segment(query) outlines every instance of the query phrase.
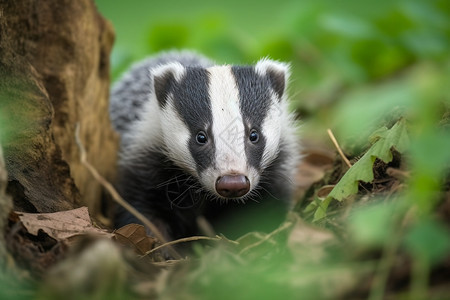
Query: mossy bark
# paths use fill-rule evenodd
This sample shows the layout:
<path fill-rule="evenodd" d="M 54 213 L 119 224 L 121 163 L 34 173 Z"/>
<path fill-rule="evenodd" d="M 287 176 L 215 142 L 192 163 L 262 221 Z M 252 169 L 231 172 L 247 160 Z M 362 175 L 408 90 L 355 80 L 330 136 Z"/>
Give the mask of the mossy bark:
<path fill-rule="evenodd" d="M 18 0 L 14 1 L 0 0 L 0 141 L 3 147 L 6 168 L 8 172 L 8 192 L 14 200 L 14 209 L 29 212 L 53 212 L 88 205 L 92 215 L 98 213 L 102 190 L 100 184 L 94 181 L 84 166 L 80 162 L 75 136 L 76 124 L 80 125 L 80 137 L 88 153 L 88 160 L 109 180 L 114 178 L 117 147 L 117 138 L 110 125 L 108 115 L 109 77 L 109 57 L 114 38 L 112 26 L 98 12 L 92 0 Z"/>

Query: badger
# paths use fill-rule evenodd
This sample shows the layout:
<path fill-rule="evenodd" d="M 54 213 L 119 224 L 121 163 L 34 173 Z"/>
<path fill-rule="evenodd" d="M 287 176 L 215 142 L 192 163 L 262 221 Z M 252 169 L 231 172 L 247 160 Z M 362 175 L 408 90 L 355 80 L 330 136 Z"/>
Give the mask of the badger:
<path fill-rule="evenodd" d="M 172 51 L 148 58 L 131 67 L 112 88 L 110 99 L 110 117 L 114 128 L 120 135 L 120 150 L 117 187 L 121 196 L 154 223 L 168 241 L 198 233 L 198 220 L 200 216 L 214 225 L 242 230 L 270 230 L 262 226 L 252 225 L 278 224 L 292 201 L 295 173 L 299 159 L 299 152 L 296 121 L 293 114 L 289 113 L 286 89 L 290 65 L 264 58 L 253 65 L 216 65 L 209 59 L 196 53 L 187 51 Z M 115 225 L 120 227 L 129 223 L 139 223 L 137 219 L 127 211 L 119 207 L 116 214 Z M 258 212 L 256 218 L 236 217 L 241 210 Z"/>

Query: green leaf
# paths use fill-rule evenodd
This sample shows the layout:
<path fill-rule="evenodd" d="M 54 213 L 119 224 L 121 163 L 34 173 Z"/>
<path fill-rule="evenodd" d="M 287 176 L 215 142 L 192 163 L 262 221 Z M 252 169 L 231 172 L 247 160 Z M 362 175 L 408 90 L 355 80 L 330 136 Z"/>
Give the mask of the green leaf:
<path fill-rule="evenodd" d="M 406 128 L 405 119 L 400 119 L 391 129 L 383 128 L 379 129 L 372 135 L 371 140 L 375 140 L 375 142 L 362 158 L 352 166 L 336 185 L 325 200 L 321 204 L 316 211 L 314 218 L 314 222 L 326 216 L 326 211 L 331 200 L 334 199 L 341 201 L 345 198 L 358 192 L 358 187 L 359 181 L 370 182 L 373 180 L 373 163 L 377 157 L 386 163 L 390 162 L 392 158 L 391 148 L 394 148 L 401 153 L 407 149 L 409 143 L 409 139 Z"/>
<path fill-rule="evenodd" d="M 319 203 L 316 211 L 314 215 L 314 221 L 320 220 L 326 216 L 326 211 L 332 199 L 328 197 Z"/>
<path fill-rule="evenodd" d="M 420 257 L 433 264 L 439 263 L 443 259 L 448 256 L 450 249 L 450 238 L 449 231 L 445 226 L 445 225 L 437 221 L 430 219 L 423 219 L 412 227 L 405 237 L 404 242 L 409 252 L 416 257 Z"/>
<path fill-rule="evenodd" d="M 399 210 L 397 203 L 383 203 L 381 202 L 355 209 L 353 213 L 348 220 L 348 225 L 349 235 L 356 244 L 368 247 L 375 247 L 384 245 L 392 236 L 392 230 L 395 228 L 395 224 L 398 218 L 398 214 L 394 213 Z"/>

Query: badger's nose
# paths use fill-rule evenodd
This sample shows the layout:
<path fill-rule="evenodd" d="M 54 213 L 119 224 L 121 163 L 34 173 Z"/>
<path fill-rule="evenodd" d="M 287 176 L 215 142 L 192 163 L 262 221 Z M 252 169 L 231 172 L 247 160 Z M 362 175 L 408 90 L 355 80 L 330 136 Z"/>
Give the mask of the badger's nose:
<path fill-rule="evenodd" d="M 218 194 L 226 198 L 236 198 L 241 197 L 248 193 L 250 187 L 250 183 L 247 177 L 243 175 L 225 175 L 217 178 L 215 187 Z"/>

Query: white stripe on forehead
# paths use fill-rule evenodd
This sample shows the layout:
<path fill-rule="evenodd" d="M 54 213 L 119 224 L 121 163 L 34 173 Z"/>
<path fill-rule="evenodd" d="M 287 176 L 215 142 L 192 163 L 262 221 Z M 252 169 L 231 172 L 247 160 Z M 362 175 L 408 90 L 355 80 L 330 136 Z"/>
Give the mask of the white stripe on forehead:
<path fill-rule="evenodd" d="M 208 69 L 210 76 L 210 82 L 209 91 L 213 121 L 213 126 L 212 131 L 214 135 L 214 141 L 216 149 L 216 168 L 224 175 L 231 172 L 237 172 L 245 175 L 247 168 L 244 140 L 245 130 L 239 104 L 239 94 L 234 77 L 232 74 L 230 66 L 215 66 Z"/>

